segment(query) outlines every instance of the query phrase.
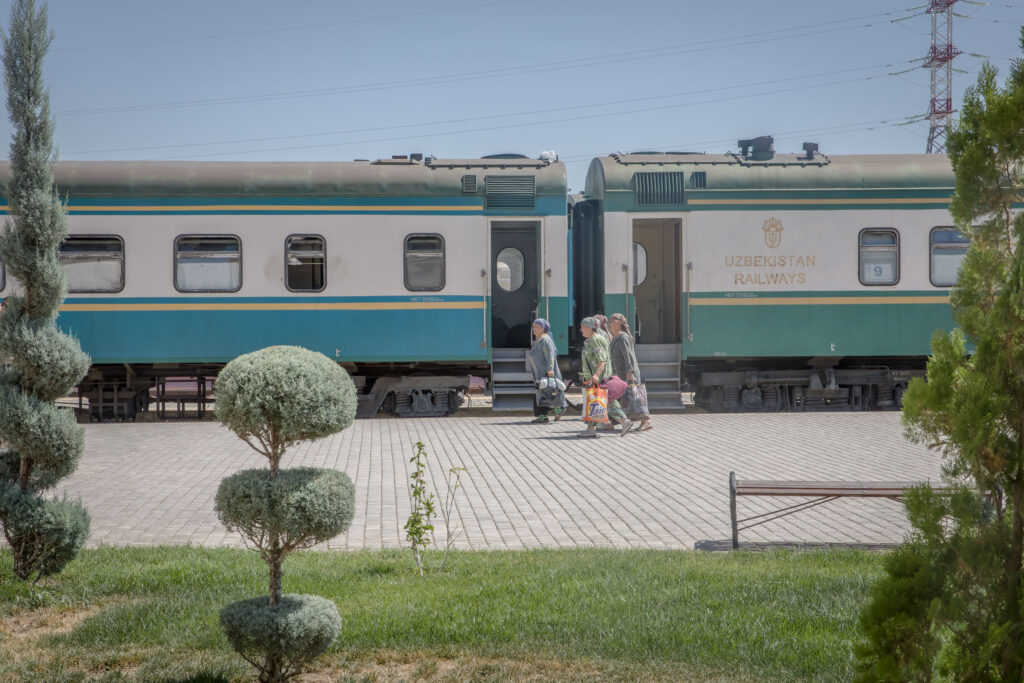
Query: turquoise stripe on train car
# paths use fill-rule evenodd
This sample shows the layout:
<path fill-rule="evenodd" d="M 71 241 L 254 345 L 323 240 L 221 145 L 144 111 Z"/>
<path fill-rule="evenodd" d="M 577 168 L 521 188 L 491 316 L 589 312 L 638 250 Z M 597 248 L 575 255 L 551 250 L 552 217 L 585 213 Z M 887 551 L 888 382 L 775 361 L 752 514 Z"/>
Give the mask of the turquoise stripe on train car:
<path fill-rule="evenodd" d="M 841 190 L 819 191 L 695 191 L 688 192 L 685 203 L 670 207 L 670 210 L 691 212 L 712 211 L 772 211 L 787 210 L 802 211 L 883 209 L 888 210 L 948 209 L 951 192 L 947 190 L 891 191 L 845 191 Z M 638 213 L 651 212 L 662 213 L 669 209 L 664 206 L 646 206 L 637 204 L 632 192 L 608 192 L 605 199 L 605 211 Z"/>
<path fill-rule="evenodd" d="M 96 363 L 205 362 L 224 362 L 241 354 L 271 345 L 290 344 L 303 346 L 340 360 L 359 362 L 487 361 L 488 351 L 482 344 L 483 331 L 481 319 L 486 309 L 478 298 L 478 307 L 447 309 L 419 308 L 391 310 L 370 309 L 342 310 L 128 310 L 94 311 L 64 310 L 57 319 L 61 328 L 75 335 Z"/>
<path fill-rule="evenodd" d="M 858 291 L 854 292 L 792 292 L 764 294 L 752 297 L 731 297 L 724 293 L 709 295 L 693 295 L 688 306 L 690 340 L 683 343 L 683 359 L 722 357 L 860 356 L 925 356 L 930 354 L 930 340 L 936 330 L 948 331 L 954 327 L 947 291 L 898 292 L 884 293 Z"/>
<path fill-rule="evenodd" d="M 566 214 L 564 197 L 537 197 L 535 207 L 531 209 L 484 209 L 483 197 L 475 196 L 384 196 L 378 197 L 267 197 L 253 198 L 231 197 L 200 198 L 192 197 L 148 197 L 142 198 L 106 197 L 71 197 L 66 209 L 70 215 L 288 215 L 418 215 L 556 216 Z M 9 212 L 5 201 L 0 207 L 0 214 L 5 215 Z"/>
<path fill-rule="evenodd" d="M 490 302 L 480 297 L 459 296 L 375 297 L 268 297 L 237 298 L 223 297 L 163 298 L 72 297 L 64 301 L 58 322 L 63 329 L 77 336 L 95 363 L 223 362 L 247 352 L 275 344 L 295 344 L 316 350 L 338 359 L 359 362 L 487 361 L 490 345 L 483 343 L 485 315 L 489 338 Z M 569 303 L 567 297 L 549 297 L 549 313 L 560 354 L 568 353 L 567 327 Z"/>
<path fill-rule="evenodd" d="M 542 297 L 538 305 L 538 315 L 547 319 L 552 329 L 552 335 L 559 355 L 567 355 L 569 351 L 569 327 L 571 323 L 570 312 L 570 303 L 568 297 Z M 488 340 L 492 339 L 491 317 L 488 313 L 487 320 L 487 334 Z M 487 311 L 491 311 L 491 297 L 487 297 Z"/>

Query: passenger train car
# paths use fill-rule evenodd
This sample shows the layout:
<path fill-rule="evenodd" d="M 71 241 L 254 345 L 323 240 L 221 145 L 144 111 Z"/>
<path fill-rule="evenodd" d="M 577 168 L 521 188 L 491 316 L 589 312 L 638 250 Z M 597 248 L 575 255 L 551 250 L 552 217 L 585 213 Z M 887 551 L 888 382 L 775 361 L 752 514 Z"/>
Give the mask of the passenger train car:
<path fill-rule="evenodd" d="M 771 137 L 741 141 L 738 154 L 616 154 L 592 160 L 583 196 L 573 203 L 572 228 L 576 275 L 577 314 L 597 310 L 625 312 L 634 325 L 640 350 L 653 349 L 647 361 L 648 393 L 669 402 L 682 385 L 694 390 L 696 403 L 712 410 L 772 410 L 840 406 L 857 409 L 898 405 L 909 378 L 922 375 L 934 331 L 953 327 L 949 297 L 968 239 L 954 228 L 948 208 L 955 181 L 945 155 L 824 156 L 809 142 L 803 154 L 776 154 Z"/>
<path fill-rule="evenodd" d="M 360 386 L 360 414 L 443 415 L 457 411 L 472 374 L 489 378 L 496 410 L 530 408 L 535 390 L 524 360 L 533 317 L 547 317 L 566 372 L 578 363 L 580 319 L 593 313 L 623 312 L 631 322 L 652 407 L 681 409 L 681 390 L 691 389 L 698 404 L 713 410 L 776 410 L 820 407 L 871 408 L 897 405 L 908 380 L 922 374 L 933 331 L 953 327 L 948 298 L 968 242 L 953 226 L 948 209 L 955 178 L 943 155 L 826 156 L 808 142 L 803 154 L 775 154 L 771 137 L 741 141 L 737 154 L 642 153 L 609 155 L 591 161 L 584 194 L 566 198 L 566 167 L 556 160 L 507 155 L 475 159 L 406 157 L 339 163 L 61 162 L 55 179 L 67 202 L 70 235 L 60 251 L 70 288 L 57 322 L 78 338 L 95 363 L 80 388 L 98 418 L 131 418 L 171 376 L 213 377 L 229 359 L 272 344 L 296 344 L 324 353 L 345 365 Z M 0 267 L 0 298 L 17 289 Z M 10 179 L 2 170 L 0 195 Z"/>
<path fill-rule="evenodd" d="M 61 162 L 56 167 L 56 184 L 67 202 L 69 234 L 60 251 L 70 287 L 57 323 L 78 338 L 94 364 L 79 390 L 92 401 L 94 418 L 129 418 L 148 405 L 151 385 L 180 375 L 212 377 L 231 358 L 272 344 L 299 344 L 335 358 L 349 369 L 361 390 L 359 415 L 372 415 L 382 408 L 401 415 L 445 415 L 458 409 L 471 374 L 488 376 L 493 348 L 529 346 L 531 320 L 539 314 L 551 320 L 559 353 L 567 354 L 570 320 L 565 165 L 511 154 L 481 159 L 433 159 L 414 155 L 371 162 L 291 163 Z M 0 271 L 0 297 L 10 296 L 17 286 Z M 0 193 L 9 185 L 9 169 L 0 174 Z"/>

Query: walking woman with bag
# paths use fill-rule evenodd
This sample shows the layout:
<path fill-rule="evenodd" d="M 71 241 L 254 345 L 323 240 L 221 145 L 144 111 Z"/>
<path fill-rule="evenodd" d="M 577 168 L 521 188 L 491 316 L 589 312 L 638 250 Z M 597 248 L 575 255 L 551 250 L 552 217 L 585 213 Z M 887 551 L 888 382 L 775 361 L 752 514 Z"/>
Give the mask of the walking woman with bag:
<path fill-rule="evenodd" d="M 613 368 L 617 376 L 626 381 L 629 387 L 621 402 L 624 410 L 631 419 L 641 419 L 641 424 L 636 431 L 646 431 L 653 428 L 646 399 L 646 389 L 643 384 L 635 351 L 635 344 L 630 332 L 627 319 L 620 313 L 614 313 L 609 320 L 609 329 L 612 335 L 610 354 Z"/>
<path fill-rule="evenodd" d="M 586 339 L 582 353 L 582 374 L 585 382 L 592 385 L 600 385 L 608 391 L 608 417 L 615 423 L 621 424 L 622 428 L 620 436 L 624 436 L 629 430 L 631 422 L 622 409 L 617 399 L 621 396 L 625 385 L 617 377 L 611 385 L 607 382 L 613 375 L 609 346 L 609 341 L 601 331 L 598 320 L 592 316 L 581 320 L 580 332 Z M 580 437 L 597 437 L 597 423 L 590 422 L 585 430 L 576 435 Z"/>
<path fill-rule="evenodd" d="M 535 340 L 528 354 L 528 360 L 537 388 L 534 409 L 535 419 L 531 422 L 541 424 L 547 423 L 549 412 L 553 413 L 555 422 L 561 417 L 566 407 L 565 388 L 557 361 L 557 351 L 550 334 L 550 324 L 544 319 L 539 318 L 532 323 L 533 334 Z"/>

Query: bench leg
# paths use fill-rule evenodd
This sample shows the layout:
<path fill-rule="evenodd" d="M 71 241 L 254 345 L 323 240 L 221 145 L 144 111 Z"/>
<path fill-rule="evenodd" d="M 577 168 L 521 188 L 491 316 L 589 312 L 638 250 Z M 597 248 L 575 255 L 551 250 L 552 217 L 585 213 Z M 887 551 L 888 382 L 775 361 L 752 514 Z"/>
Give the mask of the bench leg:
<path fill-rule="evenodd" d="M 730 472 L 729 478 L 730 496 L 731 533 L 732 547 L 734 550 L 739 548 L 736 502 L 736 478 L 734 472 Z"/>

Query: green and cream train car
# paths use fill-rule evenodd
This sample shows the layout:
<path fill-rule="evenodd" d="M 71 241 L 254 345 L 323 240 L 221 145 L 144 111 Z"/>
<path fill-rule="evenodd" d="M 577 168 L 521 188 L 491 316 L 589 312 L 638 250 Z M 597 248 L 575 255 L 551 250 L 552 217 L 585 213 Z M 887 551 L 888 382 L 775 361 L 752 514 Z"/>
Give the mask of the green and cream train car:
<path fill-rule="evenodd" d="M 60 162 L 55 167 L 56 184 L 67 205 L 69 235 L 59 250 L 69 289 L 57 323 L 78 338 L 94 364 L 79 388 L 95 418 L 131 419 L 148 405 L 155 382 L 158 402 L 168 379 L 197 376 L 205 399 L 205 381 L 236 356 L 272 345 L 299 345 L 328 355 L 346 366 L 360 388 L 359 415 L 369 417 L 381 410 L 403 416 L 437 416 L 456 412 L 473 375 L 486 377 L 494 366 L 522 365 L 532 320 L 539 315 L 551 320 L 558 352 L 567 354 L 570 323 L 565 165 L 556 160 L 504 155 L 474 159 L 442 159 L 411 155 L 373 161 L 331 162 Z M 0 266 L 0 299 L 18 294 L 18 285 Z M 0 165 L 0 198 L 8 195 L 10 169 Z"/>
<path fill-rule="evenodd" d="M 954 228 L 948 208 L 955 180 L 945 155 L 877 155 L 825 156 L 808 142 L 804 154 L 775 154 L 771 138 L 740 141 L 740 152 L 726 155 L 655 153 L 616 154 L 591 161 L 584 198 L 573 205 L 576 317 L 597 311 L 625 313 L 633 326 L 650 394 L 669 405 L 680 388 L 693 390 L 697 404 L 712 410 L 781 410 L 831 406 L 858 409 L 898 405 L 909 378 L 922 375 L 933 332 L 953 327 L 949 298 L 968 239 Z"/>

